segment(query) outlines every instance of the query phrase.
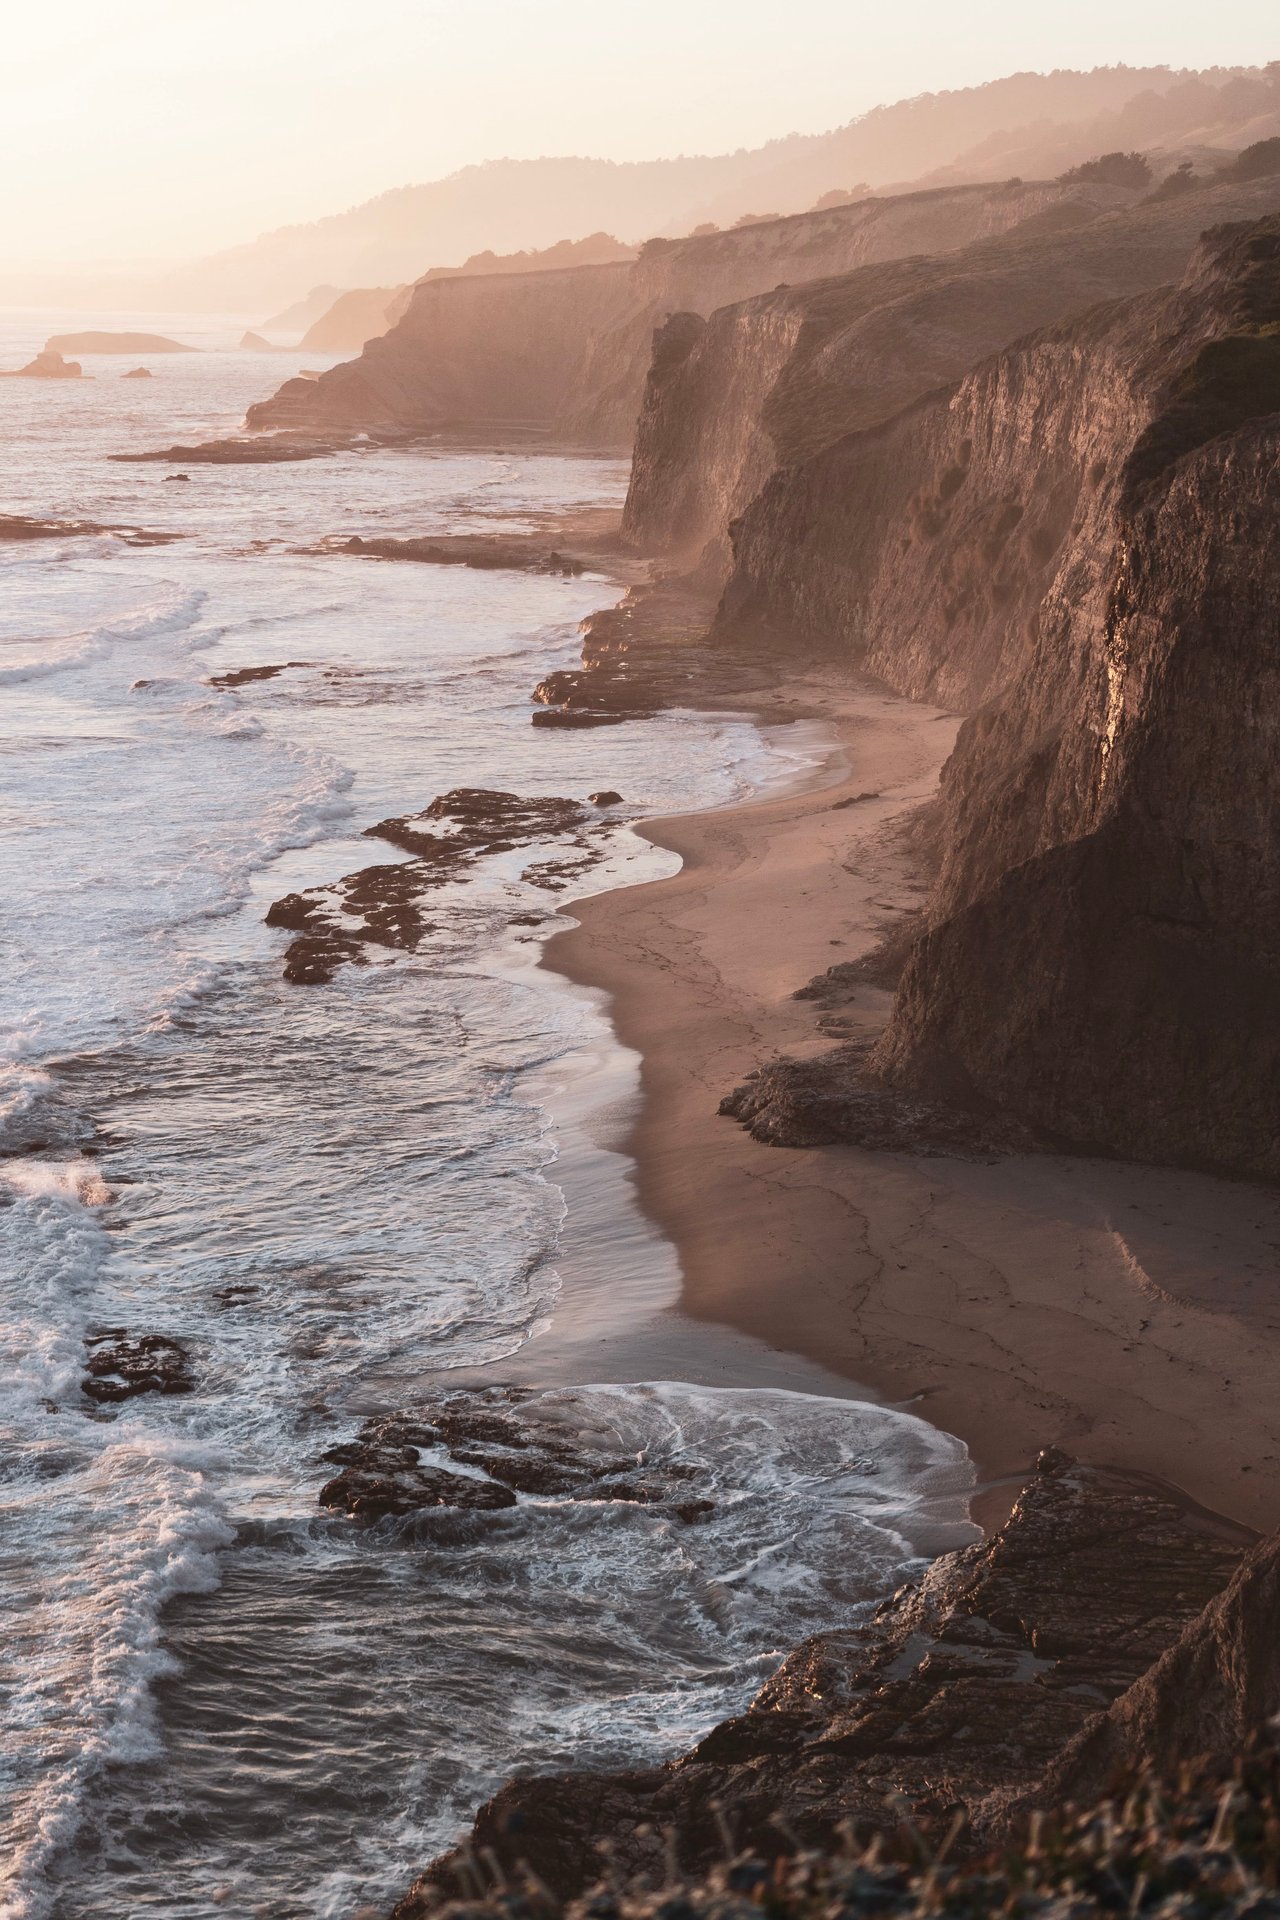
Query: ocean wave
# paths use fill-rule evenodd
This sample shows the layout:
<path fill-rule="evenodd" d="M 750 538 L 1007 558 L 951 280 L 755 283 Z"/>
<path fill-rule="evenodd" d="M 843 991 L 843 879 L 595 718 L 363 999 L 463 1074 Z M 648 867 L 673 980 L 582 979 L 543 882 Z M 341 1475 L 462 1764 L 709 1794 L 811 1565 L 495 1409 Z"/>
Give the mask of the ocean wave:
<path fill-rule="evenodd" d="M 53 645 L 62 650 L 11 666 L 0 665 L 0 685 L 18 685 L 78 669 L 112 653 L 120 645 L 169 633 L 180 633 L 193 626 L 207 597 L 205 590 L 173 587 L 159 601 L 88 630 L 29 645 Z"/>

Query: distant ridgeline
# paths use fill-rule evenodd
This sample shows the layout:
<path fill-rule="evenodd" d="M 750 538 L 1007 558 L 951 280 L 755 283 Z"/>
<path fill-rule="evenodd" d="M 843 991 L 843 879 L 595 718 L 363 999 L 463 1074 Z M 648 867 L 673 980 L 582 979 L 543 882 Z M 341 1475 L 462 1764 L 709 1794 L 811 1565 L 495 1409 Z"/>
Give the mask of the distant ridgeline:
<path fill-rule="evenodd" d="M 408 285 L 437 263 L 467 260 L 486 248 L 500 255 L 551 247 L 565 237 L 610 232 L 629 244 L 657 234 L 687 234 L 706 222 L 728 227 L 743 217 L 794 213 L 852 191 L 900 192 L 908 186 L 968 184 L 1012 177 L 1049 179 L 1096 154 L 1135 150 L 1212 164 L 1265 135 L 1277 133 L 1276 69 L 1220 68 L 1202 73 L 1116 66 L 1086 72 L 1020 73 L 979 86 L 920 96 L 873 109 L 830 133 L 790 137 L 733 153 L 621 164 L 582 156 L 499 161 L 464 168 L 442 180 L 399 188 L 317 222 L 284 228 L 151 281 L 133 304 L 170 309 L 267 312 L 296 301 L 306 288 L 342 289 Z M 319 316 L 314 312 L 286 329 L 295 335 Z"/>

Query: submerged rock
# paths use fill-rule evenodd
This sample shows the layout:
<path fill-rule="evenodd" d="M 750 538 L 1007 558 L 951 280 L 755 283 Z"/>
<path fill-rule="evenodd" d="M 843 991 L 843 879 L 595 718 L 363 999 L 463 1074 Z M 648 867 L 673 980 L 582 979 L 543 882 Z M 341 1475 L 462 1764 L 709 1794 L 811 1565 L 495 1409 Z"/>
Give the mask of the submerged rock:
<path fill-rule="evenodd" d="M 285 896 L 270 907 L 265 923 L 296 934 L 284 956 L 284 978 L 296 985 L 327 983 L 343 964 L 368 964 L 370 948 L 414 952 L 434 927 L 423 911 L 424 896 L 448 884 L 466 880 L 473 865 L 485 856 L 573 834 L 578 853 L 568 859 L 531 864 L 524 875 L 532 884 L 556 891 L 595 862 L 600 853 L 582 832 L 602 829 L 579 801 L 560 797 L 526 797 L 498 790 L 458 788 L 438 797 L 419 814 L 388 818 L 364 830 L 366 836 L 381 839 L 413 856 L 408 861 L 369 866 L 332 883 Z"/>
<path fill-rule="evenodd" d="M 369 1421 L 355 1440 L 329 1449 L 322 1458 L 344 1470 L 320 1490 L 320 1504 L 344 1508 L 352 1517 L 369 1518 L 439 1506 L 491 1510 L 515 1506 L 518 1494 L 540 1499 L 636 1504 L 661 1509 L 687 1524 L 705 1520 L 715 1511 L 714 1501 L 690 1496 L 690 1484 L 704 1472 L 697 1464 L 604 1452 L 555 1417 L 557 1408 L 543 1405 L 535 1389 L 494 1387 L 446 1394 L 427 1401 L 412 1412 Z M 438 1458 L 422 1463 L 420 1452 L 430 1451 Z"/>
<path fill-rule="evenodd" d="M 186 1349 L 173 1337 L 151 1333 L 132 1340 L 124 1329 L 110 1329 L 85 1341 L 90 1352 L 81 1389 L 90 1398 L 101 1403 L 121 1401 L 144 1393 L 179 1394 L 192 1391 L 196 1382 Z"/>

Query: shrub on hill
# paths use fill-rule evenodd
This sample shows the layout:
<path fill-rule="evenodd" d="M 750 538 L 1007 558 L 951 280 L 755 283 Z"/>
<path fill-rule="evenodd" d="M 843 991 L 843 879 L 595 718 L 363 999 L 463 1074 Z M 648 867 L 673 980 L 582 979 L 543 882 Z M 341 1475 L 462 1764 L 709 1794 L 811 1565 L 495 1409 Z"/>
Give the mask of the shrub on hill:
<path fill-rule="evenodd" d="M 1068 170 L 1059 177 L 1062 183 L 1093 182 L 1114 186 L 1143 188 L 1150 185 L 1153 176 L 1150 164 L 1142 153 L 1117 151 L 1098 156 Z"/>

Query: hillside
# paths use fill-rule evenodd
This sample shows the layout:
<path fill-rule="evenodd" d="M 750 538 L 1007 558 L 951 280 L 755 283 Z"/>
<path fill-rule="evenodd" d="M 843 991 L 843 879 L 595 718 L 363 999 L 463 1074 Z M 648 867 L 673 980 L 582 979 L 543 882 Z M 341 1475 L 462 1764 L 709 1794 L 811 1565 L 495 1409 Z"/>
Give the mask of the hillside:
<path fill-rule="evenodd" d="M 1160 103 L 1190 80 L 1206 89 L 1199 118 L 1214 125 L 1221 143 L 1238 147 L 1259 136 L 1247 130 L 1259 110 L 1255 103 L 1235 104 L 1228 88 L 1272 84 L 1254 70 L 1215 70 L 1202 75 L 1121 66 L 1084 72 L 1021 73 L 984 85 L 879 106 L 829 134 L 799 135 L 729 154 L 621 164 L 593 158 L 502 159 L 462 169 L 443 180 L 398 188 L 321 221 L 281 229 L 165 274 L 149 290 L 156 304 L 272 309 L 320 282 L 345 287 L 404 284 L 434 265 L 460 261 L 486 247 L 500 253 L 544 247 L 604 229 L 634 243 L 655 234 L 683 234 L 704 220 L 730 224 L 744 214 L 785 214 L 806 209 L 828 190 L 863 182 L 882 188 L 951 166 L 968 156 L 968 180 L 990 178 L 997 169 L 974 153 L 985 142 L 1012 149 L 1030 128 L 1053 127 L 1054 172 L 1099 150 L 1098 127 L 1131 102 L 1144 101 L 1145 145 L 1166 142 Z M 1180 96 L 1168 122 L 1181 136 L 1187 114 Z"/>

